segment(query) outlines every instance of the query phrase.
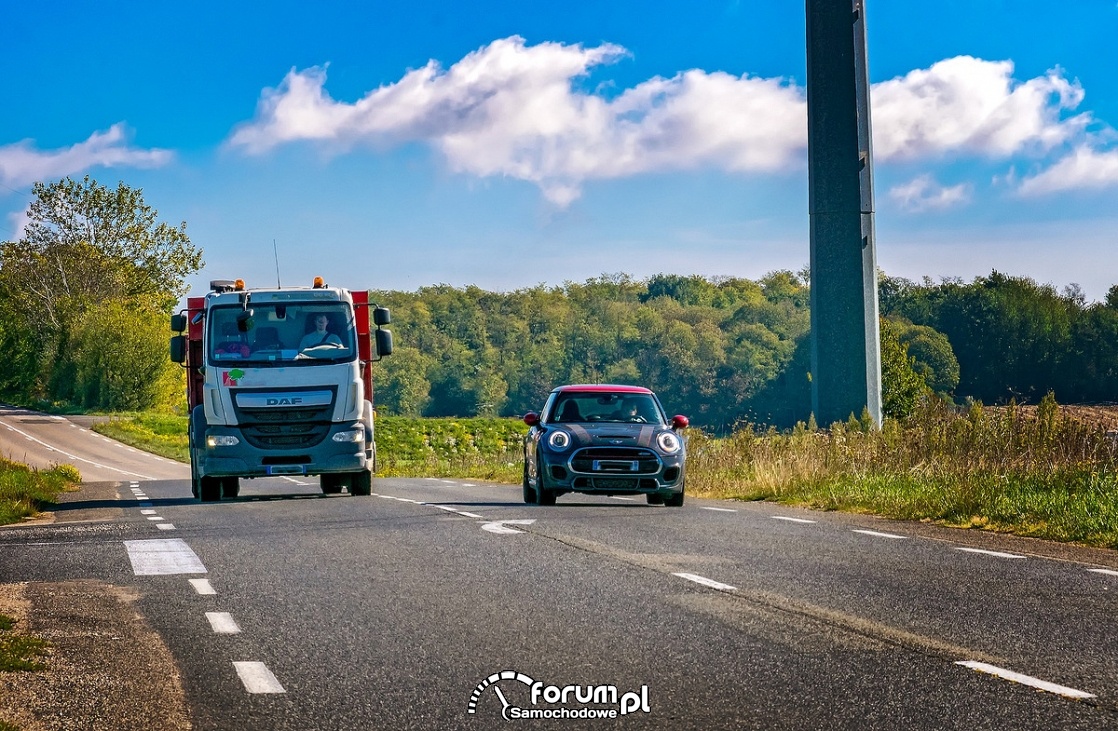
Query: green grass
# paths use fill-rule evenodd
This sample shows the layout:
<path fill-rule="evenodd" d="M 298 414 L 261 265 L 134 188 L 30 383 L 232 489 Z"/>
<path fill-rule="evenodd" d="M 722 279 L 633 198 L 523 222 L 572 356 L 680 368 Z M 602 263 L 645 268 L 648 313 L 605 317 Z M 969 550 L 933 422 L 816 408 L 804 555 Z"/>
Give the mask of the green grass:
<path fill-rule="evenodd" d="M 739 500 L 764 500 L 819 509 L 869 513 L 898 519 L 932 521 L 951 526 L 986 529 L 1118 549 L 1118 440 L 1101 428 L 1067 417 L 1051 398 L 1029 413 L 1014 406 L 992 409 L 977 405 L 960 414 L 939 403 L 928 403 L 905 422 L 887 421 L 882 429 L 868 429 L 854 420 L 823 430 L 804 424 L 785 434 L 744 424 L 730 436 L 716 439 L 696 429 L 689 430 L 688 492 L 694 496 Z M 377 420 L 378 476 L 455 477 L 519 484 L 522 472 L 520 441 L 527 428 L 519 419 L 423 419 L 381 416 Z M 152 451 L 185 461 L 185 418 L 135 415 L 100 424 L 96 430 Z"/>
<path fill-rule="evenodd" d="M 45 669 L 45 665 L 36 659 L 46 653 L 48 643 L 41 639 L 12 632 L 15 622 L 11 617 L 0 614 L 0 671 L 37 671 Z"/>
<path fill-rule="evenodd" d="M 74 488 L 75 483 L 80 482 L 80 473 L 71 465 L 60 465 L 47 470 L 34 470 L 24 465 L 0 459 L 0 525 L 19 522 L 25 518 L 33 517 L 45 507 L 56 502 L 60 493 Z"/>

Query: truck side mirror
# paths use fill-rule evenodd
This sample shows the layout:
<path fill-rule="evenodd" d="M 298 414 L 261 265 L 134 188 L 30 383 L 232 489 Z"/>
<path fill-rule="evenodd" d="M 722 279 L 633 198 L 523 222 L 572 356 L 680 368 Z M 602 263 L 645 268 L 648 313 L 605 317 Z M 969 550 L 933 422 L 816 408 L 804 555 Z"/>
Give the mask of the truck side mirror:
<path fill-rule="evenodd" d="M 379 327 L 391 324 L 391 320 L 390 309 L 383 307 L 375 307 L 373 311 L 373 316 L 374 324 Z"/>
<path fill-rule="evenodd" d="M 187 325 L 186 315 L 176 314 L 171 316 L 170 321 L 170 327 L 172 331 L 181 333 L 186 329 Z"/>
<path fill-rule="evenodd" d="M 393 340 L 391 331 L 379 329 L 375 331 L 376 351 L 379 357 L 391 355 L 393 351 Z"/>
<path fill-rule="evenodd" d="M 186 350 L 186 336 L 182 335 L 178 335 L 170 338 L 170 357 L 172 361 L 181 364 L 185 362 Z"/>

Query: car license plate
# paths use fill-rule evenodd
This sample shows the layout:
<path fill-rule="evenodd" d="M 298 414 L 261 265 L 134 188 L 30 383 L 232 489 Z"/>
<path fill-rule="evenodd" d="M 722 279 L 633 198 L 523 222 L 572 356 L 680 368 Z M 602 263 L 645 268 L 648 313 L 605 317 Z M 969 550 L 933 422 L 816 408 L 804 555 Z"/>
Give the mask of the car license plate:
<path fill-rule="evenodd" d="M 639 465 L 638 461 L 616 460 L 593 460 L 592 465 L 592 469 L 596 472 L 635 472 L 639 470 Z"/>

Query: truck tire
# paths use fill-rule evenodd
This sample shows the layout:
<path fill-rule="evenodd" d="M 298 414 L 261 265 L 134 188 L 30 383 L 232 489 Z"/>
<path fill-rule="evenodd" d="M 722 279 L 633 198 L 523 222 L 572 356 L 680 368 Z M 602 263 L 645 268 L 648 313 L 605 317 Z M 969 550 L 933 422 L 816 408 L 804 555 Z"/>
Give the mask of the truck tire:
<path fill-rule="evenodd" d="M 223 498 L 234 498 L 238 496 L 240 485 L 238 477 L 226 477 L 221 479 L 221 490 Z"/>
<path fill-rule="evenodd" d="M 328 473 L 321 474 L 319 479 L 322 492 L 328 495 L 341 493 L 345 483 L 344 475 Z"/>
<path fill-rule="evenodd" d="M 203 502 L 212 502 L 219 501 L 222 496 L 222 479 L 208 476 L 201 476 L 199 479 L 199 499 Z"/>
<path fill-rule="evenodd" d="M 371 494 L 372 482 L 372 472 L 369 470 L 362 470 L 362 471 L 351 473 L 349 490 L 351 495 L 360 496 L 368 496 Z"/>

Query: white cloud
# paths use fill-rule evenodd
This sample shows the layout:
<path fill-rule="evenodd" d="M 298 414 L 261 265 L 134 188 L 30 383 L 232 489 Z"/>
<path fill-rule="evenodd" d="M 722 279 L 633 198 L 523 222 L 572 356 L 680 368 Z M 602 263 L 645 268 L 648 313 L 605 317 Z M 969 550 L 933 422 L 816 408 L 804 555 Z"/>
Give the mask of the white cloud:
<path fill-rule="evenodd" d="M 1018 188 L 1018 192 L 1025 196 L 1039 195 L 1072 189 L 1095 188 L 1118 186 L 1118 150 L 1102 151 L 1094 150 L 1085 144 L 1079 146 L 1072 152 L 1041 173 L 1024 179 Z"/>
<path fill-rule="evenodd" d="M 443 152 L 452 170 L 481 176 L 504 175 L 536 183 L 553 203 L 563 206 L 577 198 L 585 181 L 647 172 L 710 165 L 736 171 L 773 171 L 800 162 L 806 143 L 806 108 L 802 91 L 781 81 L 691 70 L 669 79 L 655 77 L 611 99 L 574 89 L 572 83 L 595 67 L 621 58 L 625 50 L 611 44 L 589 49 L 550 42 L 528 47 L 521 37 L 499 40 L 470 54 L 443 72 L 434 61 L 405 75 L 399 82 L 376 89 L 352 104 L 335 101 L 324 92 L 325 69 L 291 70 L 278 89 L 264 91 L 254 120 L 237 128 L 228 144 L 258 154 L 284 143 L 299 140 L 319 141 L 347 149 L 358 143 L 381 145 L 421 140 Z"/>
<path fill-rule="evenodd" d="M 86 140 L 66 148 L 44 151 L 36 149 L 31 141 L 25 141 L 0 147 L 0 181 L 9 186 L 23 186 L 38 181 L 64 177 L 96 167 L 126 166 L 131 167 L 157 167 L 168 163 L 173 157 L 172 151 L 157 149 L 144 150 L 127 145 L 128 129 L 124 124 L 118 123 L 105 132 L 95 132 Z"/>
<path fill-rule="evenodd" d="M 608 44 L 593 48 L 549 42 L 530 46 L 516 36 L 496 41 L 468 55 L 445 70 L 433 61 L 351 103 L 332 99 L 325 91 L 326 69 L 291 70 L 277 88 L 263 91 L 254 119 L 236 127 L 227 145 L 255 155 L 294 141 L 314 141 L 336 153 L 361 145 L 387 147 L 408 142 L 425 143 L 440 151 L 453 171 L 479 176 L 506 176 L 534 183 L 556 205 L 565 206 L 578 197 L 586 181 L 702 167 L 742 173 L 766 173 L 803 167 L 807 144 L 805 91 L 788 81 L 693 70 L 668 78 L 655 77 L 612 96 L 580 89 L 577 82 L 597 67 L 625 57 L 625 49 Z M 1013 63 L 960 56 L 879 84 L 872 88 L 874 151 L 880 160 L 940 159 L 956 153 L 997 159 L 1041 155 L 1084 139 L 1091 114 L 1070 114 L 1084 99 L 1083 89 L 1057 69 L 1023 83 L 1013 78 Z M 961 202 L 970 195 L 969 187 L 911 190 L 907 202 L 929 208 Z"/>
<path fill-rule="evenodd" d="M 924 174 L 907 183 L 895 186 L 889 191 L 888 196 L 903 209 L 913 212 L 932 210 L 942 210 L 970 202 L 972 186 L 968 184 L 963 184 L 947 187 L 938 183 L 930 175 Z"/>
<path fill-rule="evenodd" d="M 1003 158 L 1022 152 L 1043 152 L 1081 136 L 1092 117 L 1086 113 L 1062 119 L 1061 112 L 1075 109 L 1083 100 L 1084 92 L 1078 82 L 1069 82 L 1058 69 L 1020 84 L 1013 77 L 1012 61 L 991 62 L 967 56 L 960 56 L 938 62 L 927 69 L 915 70 L 904 76 L 874 85 L 871 91 L 874 154 L 883 159 L 907 159 L 931 157 L 958 152 L 966 152 L 994 158 Z"/>

